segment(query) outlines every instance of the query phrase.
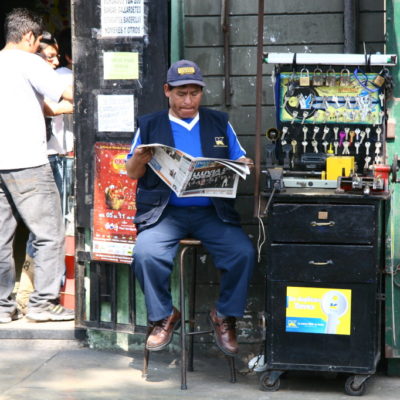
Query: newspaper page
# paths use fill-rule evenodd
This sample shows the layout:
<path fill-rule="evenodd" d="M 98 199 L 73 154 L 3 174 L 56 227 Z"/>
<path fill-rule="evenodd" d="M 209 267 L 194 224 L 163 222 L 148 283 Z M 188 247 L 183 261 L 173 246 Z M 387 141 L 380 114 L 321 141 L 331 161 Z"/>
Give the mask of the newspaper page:
<path fill-rule="evenodd" d="M 216 159 L 200 157 L 196 158 L 191 156 L 186 153 L 172 147 L 160 144 L 151 144 L 149 145 L 140 145 L 140 147 L 151 147 L 153 150 L 153 156 L 149 165 L 158 176 L 180 197 L 206 196 L 209 197 L 223 197 L 232 198 L 236 197 L 239 177 L 245 178 L 250 172 L 248 165 L 237 161 L 225 159 Z"/>

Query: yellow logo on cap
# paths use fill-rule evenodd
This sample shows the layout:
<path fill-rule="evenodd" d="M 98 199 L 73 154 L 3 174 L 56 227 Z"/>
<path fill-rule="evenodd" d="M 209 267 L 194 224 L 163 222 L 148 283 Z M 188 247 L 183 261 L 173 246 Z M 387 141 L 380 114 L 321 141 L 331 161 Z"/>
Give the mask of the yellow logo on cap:
<path fill-rule="evenodd" d="M 195 71 L 194 67 L 179 67 L 181 68 L 177 68 L 179 69 L 177 70 L 180 75 L 194 74 L 195 72 Z"/>

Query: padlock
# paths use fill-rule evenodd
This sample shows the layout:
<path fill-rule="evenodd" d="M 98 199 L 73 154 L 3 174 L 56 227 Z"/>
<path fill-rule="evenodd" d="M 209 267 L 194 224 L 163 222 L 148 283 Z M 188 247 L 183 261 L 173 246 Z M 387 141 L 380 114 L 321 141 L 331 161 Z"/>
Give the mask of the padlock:
<path fill-rule="evenodd" d="M 384 85 L 385 81 L 385 77 L 387 70 L 388 69 L 382 69 L 379 73 L 375 78 L 373 82 L 374 85 L 378 87 L 382 87 Z"/>
<path fill-rule="evenodd" d="M 329 68 L 331 69 L 328 69 L 326 77 L 326 86 L 331 86 L 329 87 L 336 86 L 336 73 L 334 69 L 333 68 Z"/>
<path fill-rule="evenodd" d="M 339 84 L 341 86 L 350 86 L 351 83 L 350 72 L 347 68 L 343 68 L 340 73 Z"/>
<path fill-rule="evenodd" d="M 323 86 L 324 84 L 324 77 L 321 69 L 317 67 L 314 71 L 313 74 L 313 81 L 312 79 L 313 86 Z"/>
<path fill-rule="evenodd" d="M 300 71 L 299 85 L 304 87 L 305 86 L 310 86 L 310 78 L 308 69 L 304 68 Z"/>

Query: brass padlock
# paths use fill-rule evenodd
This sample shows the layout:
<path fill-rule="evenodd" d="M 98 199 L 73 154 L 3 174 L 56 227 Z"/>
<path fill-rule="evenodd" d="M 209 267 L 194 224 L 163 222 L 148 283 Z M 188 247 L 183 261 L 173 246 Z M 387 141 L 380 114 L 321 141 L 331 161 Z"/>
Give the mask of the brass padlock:
<path fill-rule="evenodd" d="M 343 68 L 340 73 L 339 84 L 341 86 L 349 86 L 351 85 L 351 81 L 350 72 L 347 68 Z"/>
<path fill-rule="evenodd" d="M 321 69 L 317 67 L 314 71 L 313 74 L 313 81 L 312 79 L 313 86 L 323 86 L 324 84 L 324 77 Z"/>
<path fill-rule="evenodd" d="M 310 86 L 310 78 L 308 69 L 304 68 L 300 71 L 299 85 L 302 86 Z"/>
<path fill-rule="evenodd" d="M 385 81 L 385 75 L 387 70 L 386 69 L 382 69 L 379 73 L 375 78 L 373 82 L 374 85 L 378 87 L 382 87 L 384 85 Z"/>
<path fill-rule="evenodd" d="M 328 69 L 326 77 L 326 86 L 331 86 L 329 87 L 336 86 L 336 73 L 334 69 L 333 68 L 329 68 L 331 69 Z"/>

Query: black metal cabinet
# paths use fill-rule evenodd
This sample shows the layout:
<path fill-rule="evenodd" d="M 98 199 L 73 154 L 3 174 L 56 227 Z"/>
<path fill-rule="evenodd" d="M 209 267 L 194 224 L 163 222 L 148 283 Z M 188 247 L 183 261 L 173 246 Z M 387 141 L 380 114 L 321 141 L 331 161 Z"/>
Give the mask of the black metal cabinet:
<path fill-rule="evenodd" d="M 346 383 L 346 393 L 359 395 L 364 391 L 366 379 L 375 372 L 380 356 L 380 322 L 381 274 L 383 262 L 381 242 L 383 215 L 382 198 L 345 195 L 336 195 L 332 192 L 317 192 L 313 195 L 287 191 L 275 197 L 271 205 L 267 218 L 268 243 L 267 254 L 266 341 L 265 348 L 266 372 L 260 377 L 261 389 L 266 390 L 277 390 L 279 386 L 279 377 L 283 372 L 293 370 L 342 372 L 351 374 Z"/>

